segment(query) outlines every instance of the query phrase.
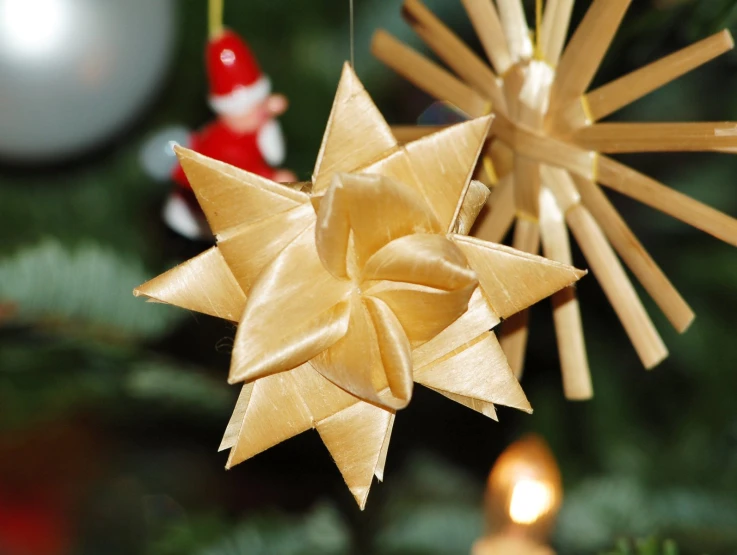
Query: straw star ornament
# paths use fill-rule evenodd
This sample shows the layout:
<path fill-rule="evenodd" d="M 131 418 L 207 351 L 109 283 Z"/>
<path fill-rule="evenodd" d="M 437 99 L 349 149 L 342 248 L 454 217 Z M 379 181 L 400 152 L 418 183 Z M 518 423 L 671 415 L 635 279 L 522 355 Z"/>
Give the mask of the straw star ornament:
<path fill-rule="evenodd" d="M 587 92 L 631 0 L 594 0 L 564 50 L 573 0 L 547 0 L 536 0 L 536 33 L 530 33 L 521 0 L 461 0 L 491 64 L 484 62 L 418 0 L 405 0 L 403 13 L 409 23 L 454 75 L 381 30 L 375 35 L 372 48 L 379 59 L 427 93 L 470 117 L 494 113 L 482 165 L 495 187 L 472 234 L 493 242 L 501 241 L 514 222 L 513 247 L 535 254 L 541 247 L 546 257 L 568 264 L 571 260 L 568 229 L 572 232 L 646 368 L 652 368 L 667 356 L 667 349 L 641 303 L 618 258 L 615 250 L 679 332 L 687 330 L 695 315 L 644 248 L 601 190 L 600 184 L 679 219 L 733 245 L 737 245 L 737 221 L 605 156 L 609 153 L 669 151 L 737 151 L 737 123 L 598 123 L 601 119 L 734 47 L 732 38 L 726 30 L 601 87 Z M 566 396 L 575 399 L 590 398 L 592 391 L 579 308 L 573 290 L 567 289 L 553 296 L 554 316 Z M 517 377 L 521 375 L 527 338 L 527 315 L 525 311 L 505 323 L 502 344 Z M 393 129 L 400 140 L 415 139 L 438 128 L 420 126 Z"/>
<path fill-rule="evenodd" d="M 135 294 L 239 323 L 234 343 L 229 382 L 245 382 L 220 449 L 230 449 L 228 468 L 308 429 L 316 428 L 360 506 L 364 506 L 374 475 L 381 479 L 395 412 L 409 403 L 415 381 L 494 419 L 494 403 L 530 411 L 530 407 L 491 329 L 502 320 L 574 282 L 584 274 L 570 266 L 465 236 L 489 194 L 487 187 L 470 179 L 493 116 L 466 122 L 401 147 L 349 66 L 345 66 L 311 183 L 286 187 L 179 147 L 177 153 L 216 237 L 217 246 L 139 287 Z"/>

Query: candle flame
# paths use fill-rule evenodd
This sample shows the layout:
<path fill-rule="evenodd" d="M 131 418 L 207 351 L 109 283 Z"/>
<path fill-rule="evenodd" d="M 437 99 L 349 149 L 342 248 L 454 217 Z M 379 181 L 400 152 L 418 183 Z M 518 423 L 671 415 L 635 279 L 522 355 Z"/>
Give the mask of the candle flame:
<path fill-rule="evenodd" d="M 520 524 L 531 524 L 535 522 L 550 510 L 553 504 L 554 498 L 551 486 L 547 483 L 532 479 L 522 479 L 514 485 L 509 505 L 509 515 L 513 522 Z"/>

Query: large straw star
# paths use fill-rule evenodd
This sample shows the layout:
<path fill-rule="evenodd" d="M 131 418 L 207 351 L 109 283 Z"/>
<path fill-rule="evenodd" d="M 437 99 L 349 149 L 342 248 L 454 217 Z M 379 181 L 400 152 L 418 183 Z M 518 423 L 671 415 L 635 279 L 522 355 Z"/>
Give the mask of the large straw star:
<path fill-rule="evenodd" d="M 395 411 L 409 403 L 414 381 L 495 419 L 494 403 L 531 410 L 491 330 L 503 319 L 577 280 L 583 274 L 569 266 L 468 237 L 467 232 L 488 194 L 484 186 L 470 179 L 490 124 L 490 116 L 468 122 L 401 147 L 351 69 L 345 67 L 308 195 L 181 148 L 177 151 L 219 245 L 136 289 L 135 294 L 238 322 L 229 382 L 246 382 L 220 448 L 231 449 L 228 468 L 307 429 L 316 428 L 362 508 L 374 475 L 381 477 Z"/>
<path fill-rule="evenodd" d="M 437 99 L 449 103 L 472 118 L 491 112 L 496 116 L 491 128 L 485 167 L 498 183 L 489 200 L 489 210 L 473 232 L 475 236 L 494 242 L 501 241 L 516 218 L 513 246 L 537 254 L 541 243 L 546 257 L 570 264 L 571 259 L 567 223 L 646 368 L 652 368 L 668 355 L 665 347 L 615 253 L 615 249 L 678 331 L 685 332 L 695 315 L 638 240 L 599 187 L 599 183 L 679 219 L 733 245 L 737 245 L 737 221 L 611 159 L 603 153 L 671 151 L 735 151 L 737 145 L 736 123 L 596 123 L 601 119 L 732 48 L 733 40 L 726 30 L 588 93 L 589 87 L 631 0 L 595 0 L 563 50 L 574 0 L 546 0 L 537 0 L 536 43 L 531 40 L 522 0 L 462 0 L 492 67 L 480 59 L 418 0 L 405 0 L 403 14 L 422 39 L 456 74 L 458 78 L 382 31 L 374 37 L 373 52 L 387 65 Z M 572 289 L 553 296 L 555 322 L 566 396 L 575 399 L 589 398 L 592 392 L 579 309 Z M 524 312 L 507 322 L 502 344 L 517 377 L 521 375 L 527 336 L 527 320 Z M 398 137 L 408 140 L 438 129 L 434 128 L 395 128 Z"/>

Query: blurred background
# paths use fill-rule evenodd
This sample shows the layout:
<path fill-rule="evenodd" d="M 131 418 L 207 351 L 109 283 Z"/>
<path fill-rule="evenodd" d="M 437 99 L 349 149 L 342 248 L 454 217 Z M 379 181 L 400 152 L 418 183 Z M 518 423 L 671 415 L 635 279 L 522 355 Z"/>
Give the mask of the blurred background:
<path fill-rule="evenodd" d="M 120 554 L 464 554 L 484 531 L 484 482 L 494 461 L 509 444 L 531 431 L 546 439 L 560 465 L 566 493 L 552 542 L 561 554 L 629 552 L 619 538 L 673 539 L 683 554 L 737 554 L 737 354 L 733 319 L 737 309 L 737 253 L 730 246 L 629 200 L 611 195 L 625 218 L 698 314 L 688 333 L 679 337 L 643 291 L 642 297 L 670 349 L 672 356 L 653 372 L 645 372 L 593 276 L 582 280 L 579 289 L 595 391 L 594 401 L 572 404 L 563 398 L 549 303 L 535 307 L 524 387 L 536 413 L 531 416 L 501 408 L 499 424 L 421 387 L 395 424 L 384 484 L 374 484 L 366 511 L 361 514 L 316 433 L 310 431 L 225 472 L 226 454 L 216 452 L 238 392 L 225 382 L 234 327 L 219 320 L 132 298 L 133 287 L 207 248 L 170 232 L 159 216 L 172 184 L 153 181 L 141 168 L 138 153 L 152 133 L 172 124 L 194 130 L 210 120 L 203 56 L 208 26 L 206 0 L 0 0 L 0 551 L 3 555 Z M 306 181 L 310 177 L 341 69 L 350 52 L 348 0 L 228 0 L 224 21 L 247 39 L 277 90 L 286 94 L 292 105 L 281 119 L 288 144 L 287 165 Z M 636 0 L 594 84 L 603 83 L 726 27 L 737 31 L 737 3 L 732 0 Z M 390 123 L 413 123 L 432 101 L 372 58 L 368 50 L 372 32 L 382 26 L 421 50 L 423 46 L 400 18 L 400 0 L 355 0 L 355 70 Z M 737 120 L 737 55 L 731 52 L 617 114 L 617 120 Z M 737 216 L 737 158 L 714 154 L 628 156 L 626 162 L 681 191 Z M 480 53 L 481 49 L 458 0 L 427 0 L 426 4 Z M 577 1 L 574 24 L 590 3 Z"/>

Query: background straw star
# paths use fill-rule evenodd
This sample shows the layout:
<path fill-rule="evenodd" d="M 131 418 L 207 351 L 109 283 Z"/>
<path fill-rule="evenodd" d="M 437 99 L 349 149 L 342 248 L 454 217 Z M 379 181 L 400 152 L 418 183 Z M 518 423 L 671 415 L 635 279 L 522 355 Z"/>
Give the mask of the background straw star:
<path fill-rule="evenodd" d="M 489 211 L 478 220 L 474 235 L 492 241 L 500 241 L 514 222 L 514 247 L 536 254 L 541 246 L 546 257 L 570 264 L 569 229 L 573 234 L 646 368 L 654 367 L 667 356 L 667 350 L 640 301 L 619 260 L 615 250 L 678 331 L 685 331 L 694 318 L 693 312 L 634 235 L 602 191 L 600 184 L 662 211 L 731 244 L 737 246 L 737 221 L 676 191 L 606 156 L 611 153 L 671 151 L 709 151 L 734 152 L 737 147 L 737 123 L 598 123 L 601 119 L 734 47 L 729 32 L 723 31 L 592 91 L 588 90 L 631 0 L 594 0 L 564 49 L 574 0 L 551 0 L 537 3 L 536 38 L 532 40 L 521 0 L 461 0 L 491 65 L 482 60 L 418 0 L 405 0 L 403 14 L 412 27 L 453 73 L 434 63 L 381 30 L 374 35 L 373 52 L 382 61 L 436 99 L 447 102 L 472 117 L 487 113 L 495 114 L 485 154 L 487 172 L 496 186 L 489 199 Z M 566 396 L 573 399 L 590 398 L 592 391 L 579 308 L 572 289 L 553 296 L 555 324 Z M 502 343 L 516 375 L 521 375 L 527 338 L 527 316 L 524 312 L 506 324 Z M 399 138 L 409 140 L 435 129 L 421 127 L 394 128 Z"/>

